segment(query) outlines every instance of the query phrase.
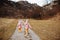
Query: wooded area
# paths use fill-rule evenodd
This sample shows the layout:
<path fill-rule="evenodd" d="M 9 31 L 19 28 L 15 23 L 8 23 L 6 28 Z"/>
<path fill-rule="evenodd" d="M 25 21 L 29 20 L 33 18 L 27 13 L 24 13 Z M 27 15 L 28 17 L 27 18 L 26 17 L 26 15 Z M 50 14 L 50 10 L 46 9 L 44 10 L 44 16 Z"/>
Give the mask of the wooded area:
<path fill-rule="evenodd" d="M 57 1 L 57 3 L 59 4 L 50 6 L 50 4 L 43 7 L 38 6 L 40 5 L 35 4 L 31 4 L 26 1 L 22 1 L 16 2 L 5 0 L 0 0 L 0 17 L 4 17 L 15 18 L 33 18 L 37 19 L 35 18 L 39 19 L 50 18 L 57 14 L 60 10 L 59 6 L 60 8 L 60 0 Z M 46 8 L 46 6 L 47 6 L 47 7 Z M 53 9 L 50 9 L 51 8 Z"/>

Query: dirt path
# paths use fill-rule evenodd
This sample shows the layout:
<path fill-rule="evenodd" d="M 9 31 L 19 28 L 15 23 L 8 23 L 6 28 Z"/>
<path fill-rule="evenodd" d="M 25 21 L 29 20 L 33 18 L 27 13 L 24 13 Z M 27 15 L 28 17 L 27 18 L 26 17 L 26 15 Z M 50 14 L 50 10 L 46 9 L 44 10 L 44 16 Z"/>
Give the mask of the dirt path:
<path fill-rule="evenodd" d="M 29 35 L 26 37 L 24 37 L 24 27 L 23 25 L 22 32 L 18 32 L 18 27 L 16 27 L 16 29 L 11 38 L 9 39 L 12 40 L 40 40 L 38 36 L 30 29 L 29 30 Z"/>

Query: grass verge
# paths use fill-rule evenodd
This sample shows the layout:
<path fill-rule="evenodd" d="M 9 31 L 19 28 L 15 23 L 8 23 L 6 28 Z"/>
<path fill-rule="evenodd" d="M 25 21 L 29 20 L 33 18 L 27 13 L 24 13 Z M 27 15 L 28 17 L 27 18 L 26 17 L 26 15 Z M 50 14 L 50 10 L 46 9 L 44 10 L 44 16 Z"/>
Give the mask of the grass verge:
<path fill-rule="evenodd" d="M 0 18 L 0 40 L 8 40 L 14 31 L 16 27 L 17 23 L 17 20 L 15 19 L 10 19 L 4 18 Z"/>
<path fill-rule="evenodd" d="M 29 21 L 32 27 L 32 29 L 41 39 L 42 40 L 60 40 L 60 17 L 54 17 L 54 18 L 47 20 L 38 20 L 30 19 Z"/>

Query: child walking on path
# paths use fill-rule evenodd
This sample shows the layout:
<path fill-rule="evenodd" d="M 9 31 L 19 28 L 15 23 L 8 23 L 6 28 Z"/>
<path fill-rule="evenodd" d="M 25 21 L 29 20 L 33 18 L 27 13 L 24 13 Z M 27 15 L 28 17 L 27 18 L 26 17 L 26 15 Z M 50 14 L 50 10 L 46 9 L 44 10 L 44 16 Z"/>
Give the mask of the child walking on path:
<path fill-rule="evenodd" d="M 31 28 L 30 24 L 28 22 L 28 18 L 24 24 L 25 26 L 25 36 L 27 36 L 30 28 Z"/>
<path fill-rule="evenodd" d="M 18 28 L 18 32 L 21 32 L 22 30 L 22 22 L 24 21 L 20 20 L 18 22 L 18 26 L 17 24 Z"/>

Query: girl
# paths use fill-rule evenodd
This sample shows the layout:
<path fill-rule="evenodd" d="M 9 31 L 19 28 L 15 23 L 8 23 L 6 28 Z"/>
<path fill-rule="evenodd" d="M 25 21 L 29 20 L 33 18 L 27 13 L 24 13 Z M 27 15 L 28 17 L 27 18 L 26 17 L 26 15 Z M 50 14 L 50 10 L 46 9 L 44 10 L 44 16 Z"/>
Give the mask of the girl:
<path fill-rule="evenodd" d="M 28 32 L 31 27 L 29 23 L 28 24 L 28 19 L 27 19 L 24 25 L 25 25 L 25 36 L 29 35 L 28 34 Z"/>
<path fill-rule="evenodd" d="M 19 20 L 18 23 L 17 27 L 18 25 L 18 31 L 21 32 L 22 30 L 22 20 Z"/>

